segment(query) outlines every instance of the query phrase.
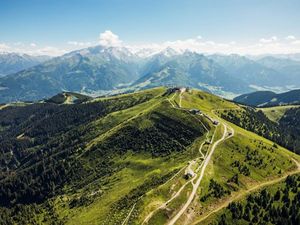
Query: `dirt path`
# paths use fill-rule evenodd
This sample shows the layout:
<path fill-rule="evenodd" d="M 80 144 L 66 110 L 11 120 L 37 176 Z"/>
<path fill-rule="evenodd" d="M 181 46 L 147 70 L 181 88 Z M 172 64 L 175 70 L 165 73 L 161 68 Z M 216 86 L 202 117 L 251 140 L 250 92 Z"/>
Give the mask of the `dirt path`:
<path fill-rule="evenodd" d="M 172 102 L 174 98 L 176 95 L 176 93 L 174 93 L 174 95 L 170 98 L 168 98 L 169 103 L 171 104 L 173 108 L 176 108 L 173 102 Z"/>
<path fill-rule="evenodd" d="M 205 143 L 205 140 L 200 146 L 199 148 L 200 158 L 204 159 L 205 157 L 205 156 L 202 151 L 203 147 Z"/>
<path fill-rule="evenodd" d="M 287 176 L 292 175 L 299 173 L 300 173 L 300 166 L 299 162 L 293 159 L 297 165 L 297 169 L 288 173 L 287 173 L 283 176 L 272 180 L 261 183 L 252 187 L 247 190 L 244 190 L 239 192 L 233 197 L 227 200 L 220 205 L 218 207 L 211 211 L 203 217 L 196 221 L 192 223 L 193 225 L 198 224 L 206 219 L 212 215 L 225 208 L 231 203 L 238 200 L 243 198 L 243 197 L 264 187 L 269 186 L 275 184 L 284 180 Z"/>
<path fill-rule="evenodd" d="M 134 204 L 126 217 L 122 223 L 122 225 L 126 225 L 127 224 L 130 217 L 135 207 L 136 203 L 134 203 Z"/>
<path fill-rule="evenodd" d="M 181 173 L 187 166 L 182 167 L 176 174 L 175 174 L 169 179 L 164 183 L 160 186 L 162 186 L 166 185 L 168 183 Z"/>
<path fill-rule="evenodd" d="M 149 213 L 144 220 L 142 224 L 144 224 L 148 223 L 148 222 L 154 214 L 156 212 L 161 209 L 163 209 L 173 200 L 177 197 L 179 196 L 179 195 L 186 186 L 190 183 L 192 183 L 193 187 L 194 185 L 193 181 L 196 179 L 197 175 L 197 173 L 193 178 L 184 184 L 170 199 L 163 203 L 158 207 Z M 199 148 L 200 157 L 204 159 L 205 157 L 202 151 L 203 146 L 208 138 L 209 134 L 209 130 L 206 127 L 202 122 L 202 121 L 197 118 L 193 115 L 197 120 L 201 122 L 201 123 L 208 133 L 206 135 L 206 140 L 204 140 L 201 144 Z M 169 103 L 173 106 L 172 107 L 180 110 L 184 110 L 183 109 L 176 107 L 172 102 L 177 93 L 176 93 L 170 98 L 168 98 Z M 191 170 L 191 166 L 195 164 L 198 158 L 195 159 L 190 161 L 188 168 L 190 170 Z M 179 174 L 185 167 L 184 167 L 170 179 L 162 185 L 164 185 L 167 183 Z M 180 98 L 179 107 L 181 107 L 181 103 L 182 93 L 184 92 L 180 92 L 179 96 Z M 204 161 L 202 161 L 201 165 L 196 169 L 198 169 L 202 166 Z"/>
<path fill-rule="evenodd" d="M 202 148 L 204 144 L 208 139 L 208 134 L 210 133 L 207 133 L 206 139 L 207 140 L 203 142 L 200 147 L 201 149 L 201 153 L 203 157 L 203 160 L 199 166 L 199 167 L 195 170 L 197 174 L 202 167 L 204 162 L 205 157 L 206 159 L 207 157 L 207 156 L 209 153 L 209 147 L 205 155 L 202 153 Z M 209 142 L 209 146 L 212 142 L 213 144 L 213 142 L 215 135 L 217 129 L 215 129 L 210 141 Z M 200 153 L 200 148 L 199 151 Z"/>
<path fill-rule="evenodd" d="M 223 202 L 216 208 L 205 215 L 198 220 L 192 223 L 192 225 L 198 224 L 203 221 L 210 217 L 212 215 L 227 207 L 229 204 L 233 202 L 241 199 L 249 194 L 258 190 L 264 187 L 272 185 L 280 182 L 287 178 L 287 176 L 296 174 L 300 173 L 300 163 L 296 160 L 292 158 L 292 159 L 295 163 L 297 165 L 297 169 L 293 171 L 286 173 L 285 175 L 278 178 L 267 181 L 254 186 L 246 190 L 243 190 L 236 193 L 235 196 L 232 197 Z M 212 110 L 212 113 L 217 116 L 215 113 L 215 110 Z M 218 109 L 221 110 L 227 110 L 225 109 Z M 234 132 L 234 131 L 231 127 L 232 132 Z"/>
<path fill-rule="evenodd" d="M 168 200 L 162 204 L 154 210 L 150 212 L 144 220 L 142 224 L 147 224 L 148 222 L 154 214 L 154 212 L 155 214 L 158 210 L 163 209 L 174 199 L 177 198 L 184 188 L 190 183 L 194 180 L 195 180 L 196 176 L 195 175 L 192 179 L 187 182 L 182 186 L 181 187 L 176 193 L 175 195 L 174 195 Z"/>
<path fill-rule="evenodd" d="M 178 197 L 181 192 L 186 186 L 187 185 L 192 182 L 192 185 L 194 185 L 193 181 L 196 179 L 197 175 L 187 182 L 177 191 L 175 195 L 172 196 L 169 200 L 162 204 L 157 208 L 149 213 L 145 219 L 142 224 L 144 224 L 148 223 L 148 222 L 155 212 L 156 212 L 160 209 L 161 209 L 165 208 L 168 204 L 169 203 L 177 197 Z M 207 133 L 206 138 L 201 144 L 199 148 L 199 153 L 201 154 L 201 158 L 203 158 L 203 160 L 206 156 L 202 153 L 202 150 L 203 146 L 208 138 L 209 133 Z M 163 184 L 161 186 L 166 184 L 167 183 L 179 174 L 182 170 L 186 168 L 186 166 L 185 166 L 172 177 L 167 181 Z M 197 158 L 191 161 L 188 167 L 189 168 L 191 169 L 191 166 L 195 163 L 198 158 Z M 197 173 L 202 166 L 204 162 L 204 159 L 201 164 L 196 170 Z M 213 134 L 211 141 L 212 139 L 213 141 L 214 136 Z"/>
<path fill-rule="evenodd" d="M 181 109 L 182 105 L 182 97 L 183 91 L 180 91 L 179 98 L 179 106 Z"/>
<path fill-rule="evenodd" d="M 217 146 L 223 141 L 228 138 L 227 135 L 227 127 L 225 124 L 221 124 L 224 126 L 224 131 L 222 137 L 214 143 L 208 155 L 205 159 L 201 170 L 199 178 L 198 178 L 196 183 L 193 183 L 193 189 L 187 201 L 181 209 L 171 220 L 168 224 L 168 225 L 172 225 L 176 223 L 176 222 L 186 210 L 191 203 L 195 196 L 198 188 L 203 178 L 205 170 L 207 166 L 210 161 L 211 157 L 213 154 Z M 229 136 L 232 137 L 233 135 Z"/>
<path fill-rule="evenodd" d="M 7 107 L 9 105 L 7 104 L 3 105 L 0 105 L 0 110 L 1 110 Z"/>
<path fill-rule="evenodd" d="M 169 223 L 169 225 L 173 225 L 180 217 L 186 210 L 194 198 L 196 194 L 198 188 L 203 178 L 205 170 L 216 148 L 220 143 L 228 138 L 232 137 L 234 135 L 234 131 L 231 127 L 231 135 L 228 135 L 228 125 L 222 123 L 224 129 L 222 137 L 213 144 L 210 151 L 208 150 L 204 156 L 202 149 L 209 136 L 209 131 L 200 119 L 199 119 L 194 115 L 191 114 L 196 120 L 200 122 L 208 133 L 206 135 L 206 140 L 202 142 L 199 148 L 200 157 L 190 161 L 190 165 L 187 167 L 191 169 L 191 166 L 196 163 L 198 159 L 202 158 L 203 160 L 202 162 L 196 170 L 197 173 L 201 168 L 200 175 L 196 174 L 193 178 L 184 184 L 171 198 L 149 213 L 144 220 L 142 224 L 146 224 L 151 218 L 158 210 L 163 209 L 173 200 L 178 197 L 184 188 L 191 182 L 193 189 L 186 203 L 185 204 L 176 215 Z M 182 92 L 180 92 L 179 96 L 180 100 L 179 103 L 179 107 L 176 107 L 172 102 L 172 101 L 176 95 L 176 93 L 170 98 L 168 100 L 172 106 L 174 108 L 182 110 L 187 110 L 179 108 L 181 107 Z M 216 128 L 210 141 L 210 145 L 213 141 L 215 136 Z M 173 179 L 176 175 L 169 179 Z M 193 182 L 197 179 L 196 183 Z"/>
<path fill-rule="evenodd" d="M 167 225 L 172 225 L 176 223 L 176 222 L 189 206 L 193 200 L 196 194 L 198 188 L 203 178 L 205 170 L 217 146 L 223 141 L 234 136 L 234 130 L 225 123 L 222 123 L 224 129 L 222 137 L 213 144 L 210 151 L 207 151 L 206 155 L 203 154 L 202 149 L 206 141 L 202 142 L 199 148 L 200 157 L 197 158 L 191 161 L 189 167 L 190 169 L 193 162 L 193 164 L 200 158 L 204 159 L 196 170 L 196 174 L 201 168 L 200 176 L 197 174 L 190 180 L 183 185 L 171 198 L 149 213 L 144 220 L 142 224 L 146 224 L 151 218 L 157 210 L 163 209 L 173 200 L 178 197 L 184 188 L 191 182 L 193 189 L 186 203 L 185 204 L 176 215 Z M 187 110 L 181 108 L 182 100 L 182 91 L 179 94 L 179 107 L 176 107 L 172 101 L 177 94 L 176 92 L 170 99 L 169 97 L 168 100 L 172 107 L 181 110 Z M 195 119 L 201 123 L 207 132 L 206 139 L 208 139 L 209 131 L 202 121 L 195 116 L 191 114 Z M 215 131 L 210 142 L 211 143 L 213 142 L 216 130 Z M 228 133 L 228 127 L 232 131 Z M 177 174 L 170 179 L 170 180 L 174 178 Z M 194 181 L 198 178 L 195 184 Z M 169 181 L 168 180 L 165 184 Z"/>

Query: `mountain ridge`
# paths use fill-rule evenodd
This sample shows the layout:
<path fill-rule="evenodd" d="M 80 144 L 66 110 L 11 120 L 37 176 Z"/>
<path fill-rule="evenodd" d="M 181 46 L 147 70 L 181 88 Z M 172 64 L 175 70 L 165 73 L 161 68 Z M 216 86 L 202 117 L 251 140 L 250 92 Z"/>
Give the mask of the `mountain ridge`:
<path fill-rule="evenodd" d="M 44 62 L 50 59 L 52 57 L 46 56 L 32 56 L 27 54 L 15 53 L 11 53 L 3 52 L 1 53 L 0 54 L 0 77 L 3 77 L 10 74 L 13 74 L 22 70 L 27 69 L 34 66 Z"/>
<path fill-rule="evenodd" d="M 88 93 L 93 94 L 107 94 L 115 92 L 126 92 L 164 85 L 183 85 L 201 89 L 229 98 L 242 94 L 260 89 L 274 89 L 278 88 L 289 89 L 293 86 L 300 86 L 299 78 L 298 62 L 294 61 L 286 67 L 272 66 L 278 64 L 278 59 L 271 61 L 269 56 L 269 63 L 262 59 L 256 61 L 240 55 L 205 55 L 189 51 L 178 51 L 171 48 L 167 48 L 145 57 L 141 57 L 138 52 L 126 47 L 113 47 L 95 46 L 71 52 L 20 72 L 0 78 L 0 102 L 35 100 L 49 97 L 63 91 Z M 281 60 L 288 61 L 286 58 Z"/>
<path fill-rule="evenodd" d="M 294 90 L 287 92 L 278 94 L 270 91 L 260 91 L 242 95 L 235 98 L 232 100 L 234 101 L 248 105 L 256 106 L 261 107 L 275 106 L 286 105 L 300 104 L 300 89 L 296 90 Z"/>
<path fill-rule="evenodd" d="M 237 115 L 246 111 L 242 106 L 205 92 L 193 89 L 160 87 L 134 93 L 90 99 L 81 103 L 71 104 L 61 104 L 41 102 L 19 105 L 8 105 L 0 110 L 0 168 L 1 172 L 0 179 L 0 223 L 7 224 L 13 223 L 22 224 L 34 223 L 49 224 L 78 224 L 83 223 L 104 224 L 142 224 L 146 219 L 148 224 L 167 224 L 175 219 L 180 225 L 188 216 L 191 223 L 203 218 L 218 207 L 223 201 L 246 191 L 269 180 L 279 180 L 291 173 L 298 171 L 294 160 L 300 160 L 299 156 L 275 143 L 247 130 L 248 125 L 259 125 L 264 122 L 260 116 L 250 117 L 257 122 L 248 123 L 248 117 L 239 117 L 243 123 L 238 127 L 232 117 L 225 120 L 225 115 Z M 299 120 L 292 122 L 290 117 L 286 117 L 284 123 L 291 129 L 298 130 Z M 277 135 L 276 124 L 269 121 L 268 126 L 273 127 L 272 134 Z M 292 138 L 281 134 L 281 138 Z M 291 111 L 290 116 L 297 112 Z M 270 133 L 262 133 L 266 136 Z"/>

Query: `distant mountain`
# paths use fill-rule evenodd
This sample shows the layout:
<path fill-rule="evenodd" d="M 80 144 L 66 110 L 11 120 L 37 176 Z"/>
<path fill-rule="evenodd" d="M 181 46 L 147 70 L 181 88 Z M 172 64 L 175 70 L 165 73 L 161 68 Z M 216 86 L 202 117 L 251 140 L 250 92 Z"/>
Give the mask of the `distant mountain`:
<path fill-rule="evenodd" d="M 282 76 L 280 82 L 283 83 L 287 83 L 291 85 L 295 85 L 299 86 L 300 84 L 300 62 L 291 59 L 285 58 L 277 58 L 272 56 L 268 56 L 261 59 L 257 61 L 257 62 L 266 67 L 277 71 L 282 74 Z"/>
<path fill-rule="evenodd" d="M 267 67 L 260 63 L 243 56 L 233 54 L 231 55 L 212 55 L 208 57 L 216 62 L 223 67 L 224 67 L 227 72 L 231 74 L 234 78 L 242 80 L 250 86 L 268 86 L 287 85 L 292 83 L 282 75 L 283 74 L 273 68 Z"/>
<path fill-rule="evenodd" d="M 235 102 L 242 103 L 247 105 L 256 106 L 272 106 L 283 105 L 300 104 L 300 88 L 299 90 L 295 90 L 279 94 L 273 93 L 275 92 L 265 91 L 260 91 L 248 94 L 245 94 L 237 97 L 233 99 Z"/>
<path fill-rule="evenodd" d="M 0 53 L 0 77 L 2 77 L 9 74 L 15 73 L 39 64 L 45 61 L 50 59 L 50 57 L 46 56 L 31 56 L 26 54 L 10 53 Z"/>
<path fill-rule="evenodd" d="M 96 95 L 121 93 L 134 91 L 163 85 L 168 86 L 188 86 L 204 90 L 231 99 L 241 94 L 259 90 L 284 91 L 300 88 L 300 63 L 291 59 L 270 57 L 265 57 L 258 59 L 250 59 L 244 56 L 236 55 L 204 55 L 188 51 L 183 52 L 175 50 L 169 47 L 158 52 L 153 49 L 142 49 L 138 51 L 124 47 L 110 47 L 97 46 L 71 52 L 10 75 L 0 78 L 0 102 L 6 102 L 45 99 L 62 92 L 78 92 Z"/>
<path fill-rule="evenodd" d="M 178 54 L 169 50 L 166 52 L 162 52 L 155 55 L 150 59 L 144 67 L 143 76 L 135 82 L 135 85 L 143 87 L 153 87 L 161 85 L 167 85 L 172 86 L 180 85 L 203 89 L 215 93 L 220 94 L 228 92 L 241 93 L 245 90 L 251 90 L 241 79 L 233 77 L 221 66 L 212 60 L 203 55 L 187 51 L 182 54 Z"/>
<path fill-rule="evenodd" d="M 300 53 L 292 53 L 290 54 L 271 54 L 255 55 L 247 55 L 247 58 L 251 59 L 256 61 L 257 60 L 267 57 L 271 57 L 279 59 L 287 59 L 300 62 Z"/>
<path fill-rule="evenodd" d="M 20 72 L 0 79 L 0 101 L 3 102 L 21 100 L 35 100 L 49 97 L 63 91 L 67 91 L 106 90 L 113 90 L 124 84 L 129 83 L 137 79 L 139 74 L 139 59 L 125 48 L 105 48 L 98 46 L 69 53 L 60 57 L 57 57 L 44 63 Z"/>

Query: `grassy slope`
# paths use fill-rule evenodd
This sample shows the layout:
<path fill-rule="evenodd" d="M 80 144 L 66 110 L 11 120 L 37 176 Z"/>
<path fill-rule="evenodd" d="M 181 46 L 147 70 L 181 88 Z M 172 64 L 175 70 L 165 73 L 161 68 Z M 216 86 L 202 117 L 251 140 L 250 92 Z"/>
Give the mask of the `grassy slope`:
<path fill-rule="evenodd" d="M 99 197 L 95 196 L 95 200 L 90 206 L 78 207 L 71 209 L 67 206 L 64 201 L 58 200 L 60 197 L 56 199 L 54 204 L 56 209 L 56 213 L 62 218 L 68 215 L 67 224 L 83 224 L 90 223 L 97 224 L 104 220 L 106 224 L 113 224 L 124 219 L 129 209 L 118 212 L 110 215 L 110 206 L 119 199 L 127 194 L 133 189 L 144 183 L 145 179 L 155 175 L 162 176 L 174 172 L 183 167 L 190 158 L 195 155 L 196 151 L 193 144 L 186 152 L 175 153 L 168 157 L 152 158 L 150 154 L 140 153 L 133 153 L 129 152 L 125 155 L 114 159 L 114 162 L 126 167 L 112 176 L 107 181 L 107 185 L 101 187 L 97 187 L 97 181 L 93 182 L 90 194 L 100 189 L 102 194 Z M 165 98 L 158 97 L 127 110 L 113 113 L 102 119 L 95 121 L 96 126 L 99 127 L 98 136 L 92 142 L 87 145 L 87 151 L 89 151 L 89 147 L 104 140 L 112 135 L 125 126 L 131 125 L 143 128 L 151 125 L 151 121 L 146 118 L 152 113 L 156 111 L 178 119 L 192 127 L 197 128 L 200 124 L 195 124 L 193 118 L 185 112 L 178 111 L 170 107 L 170 103 L 165 100 Z M 63 197 L 69 201 L 84 192 L 83 190 L 78 190 L 77 194 Z M 118 100 L 122 99 L 122 96 L 119 96 Z M 86 151 L 83 156 L 89 154 Z M 196 143 L 200 142 L 201 137 Z M 90 163 L 89 167 L 94 166 Z M 154 89 L 161 91 L 162 89 Z M 101 102 L 101 99 L 96 100 Z"/>
<path fill-rule="evenodd" d="M 262 110 L 267 117 L 271 120 L 275 122 L 278 122 L 288 109 L 294 108 L 300 106 L 294 106 L 288 105 L 290 106 L 279 106 L 264 108 L 259 109 Z"/>
<path fill-rule="evenodd" d="M 211 210 L 239 193 L 244 192 L 248 189 L 260 183 L 283 175 L 287 171 L 292 171 L 297 167 L 290 157 L 300 160 L 299 157 L 283 148 L 273 149 L 273 142 L 270 141 L 250 132 L 244 130 L 230 123 L 225 122 L 235 129 L 236 135 L 230 140 L 225 142 L 219 146 L 214 154 L 212 162 L 209 165 L 198 193 L 198 196 L 194 201 L 187 214 L 180 219 L 177 224 L 186 224 L 195 221 L 201 218 L 201 214 L 207 213 Z M 216 118 L 214 114 L 214 110 L 221 109 L 241 109 L 238 105 L 226 101 L 222 99 L 203 92 L 194 91 L 191 93 L 184 93 L 182 103 L 182 108 L 196 108 L 209 115 Z M 140 224 L 148 213 L 156 207 L 160 205 L 168 199 L 175 193 L 172 188 L 178 189 L 179 184 L 183 185 L 182 176 L 179 176 L 167 185 L 152 191 L 146 196 L 136 208 L 140 208 L 135 213 L 139 215 L 137 219 L 132 219 L 129 224 Z M 239 185 L 237 185 L 227 182 L 234 174 L 238 173 L 238 169 L 231 166 L 232 163 L 237 160 L 243 162 L 246 154 L 246 148 L 249 148 L 249 152 L 254 152 L 256 148 L 258 151 L 257 159 L 263 158 L 264 165 L 258 167 L 250 164 L 255 162 L 253 160 L 246 163 L 251 172 L 249 176 L 239 175 Z M 179 197 L 173 201 L 164 209 L 158 210 L 150 220 L 148 224 L 163 224 L 177 212 L 182 204 L 186 201 L 189 190 L 188 185 Z M 227 190 L 231 191 L 231 195 L 225 196 L 220 200 L 212 197 L 201 203 L 199 199 L 203 196 L 209 194 L 209 182 L 212 178 L 223 186 Z M 215 137 L 217 140 L 222 134 L 222 130 L 217 130 Z M 179 99 L 177 95 L 173 100 L 174 105 L 179 104 Z"/>
<path fill-rule="evenodd" d="M 262 182 L 282 176 L 289 171 L 293 171 L 297 168 L 296 164 L 291 160 L 293 158 L 299 161 L 300 157 L 281 147 L 277 149 L 273 148 L 273 142 L 259 136 L 227 122 L 235 131 L 235 136 L 218 147 L 213 156 L 213 160 L 209 165 L 203 182 L 199 191 L 199 198 L 195 199 L 192 208 L 194 208 L 189 215 L 182 217 L 178 224 L 180 224 L 184 221 L 196 221 L 202 218 L 206 214 L 223 203 L 229 200 L 239 193 L 244 191 Z M 250 176 L 239 175 L 240 184 L 238 185 L 232 184 L 227 181 L 238 172 L 237 168 L 234 168 L 230 165 L 236 160 L 243 162 L 245 159 L 247 145 L 252 153 L 256 148 L 258 151 L 258 158 L 263 159 L 264 165 L 261 167 L 250 165 L 248 161 L 245 163 L 251 171 Z M 200 203 L 199 199 L 210 192 L 209 187 L 209 183 L 210 179 L 213 179 L 222 185 L 226 189 L 231 191 L 231 195 L 219 199 L 215 198 L 209 198 L 204 202 Z M 239 109 L 237 105 L 233 105 L 230 103 L 225 104 L 221 101 L 216 99 L 211 98 L 212 102 L 209 107 L 208 103 L 204 104 L 202 100 L 198 103 L 198 107 L 204 111 L 213 108 L 217 102 L 223 103 L 223 104 L 214 109 L 234 108 Z"/>
<path fill-rule="evenodd" d="M 184 177 L 184 172 L 187 166 L 187 161 L 199 156 L 198 150 L 199 146 L 206 138 L 203 137 L 196 141 L 193 145 L 186 160 L 182 165 L 183 170 L 173 179 L 163 185 L 162 185 L 157 188 L 152 190 L 145 195 L 141 200 L 137 206 L 138 210 L 137 209 L 138 215 L 137 219 L 133 220 L 132 223 L 137 224 L 141 224 L 147 215 L 172 197 L 187 181 Z M 187 195 L 183 195 L 190 189 L 191 184 L 188 184 L 183 190 L 179 197 L 175 199 L 169 204 L 167 208 L 158 210 L 153 216 L 149 222 L 149 224 L 163 224 L 162 220 L 166 222 L 166 219 L 177 212 L 179 208 L 178 206 L 182 205 L 187 199 Z M 203 152 L 205 154 L 207 149 L 204 149 Z M 160 221 L 160 223 L 157 222 Z"/>
<path fill-rule="evenodd" d="M 85 178 L 84 182 L 92 181 L 86 188 L 79 189 L 74 193 L 71 187 L 67 185 L 64 189 L 64 194 L 55 198 L 51 199 L 47 202 L 39 207 L 41 211 L 36 216 L 40 218 L 39 221 L 43 221 L 45 217 L 44 223 L 50 222 L 52 219 L 47 215 L 48 205 L 55 210 L 59 218 L 63 221 L 67 221 L 74 215 L 81 217 L 80 212 L 83 210 L 79 207 L 70 209 L 69 204 L 73 200 L 79 199 L 83 196 L 93 196 L 96 198 L 100 196 L 105 190 L 110 188 L 109 185 L 100 187 L 101 183 L 99 180 L 93 180 L 95 176 L 92 172 L 90 176 Z M 106 117 L 93 121 L 85 126 L 89 127 L 89 131 L 87 139 L 88 140 L 94 137 L 98 138 L 98 136 L 108 131 L 113 127 L 117 126 L 138 113 L 153 105 L 152 100 L 144 102 L 146 104 L 139 104 L 134 107 L 132 107 L 128 110 L 123 110 L 110 114 Z M 150 167 L 144 167 L 144 163 L 138 167 L 135 165 L 128 169 L 127 173 L 129 174 L 128 179 L 122 178 L 124 189 L 124 191 L 115 189 L 120 192 L 120 195 L 124 196 L 132 187 L 128 186 L 128 180 L 137 180 L 140 182 L 132 184 L 134 187 L 143 182 L 145 175 L 149 175 L 157 168 L 164 163 L 163 158 L 156 158 L 158 159 L 149 160 Z M 130 104 L 126 101 L 138 101 L 139 98 L 148 95 L 155 98 L 162 95 L 166 90 L 163 88 L 156 88 L 158 89 L 149 90 L 144 93 L 135 93 L 130 95 L 123 95 L 118 98 L 114 100 L 123 104 Z M 97 161 L 87 155 L 88 149 L 88 145 L 83 153 L 77 156 L 84 166 L 92 171 Z M 138 158 L 142 160 L 151 158 L 151 155 L 145 155 L 141 154 Z M 121 173 L 126 174 L 126 169 L 122 172 L 119 174 L 114 175 L 117 176 L 123 177 Z M 113 183 L 115 178 L 111 177 L 107 182 Z M 134 161 L 134 157 L 132 160 L 128 155 L 128 161 Z M 172 170 L 171 167 L 169 171 L 163 170 L 163 174 Z M 123 167 L 127 163 L 126 160 L 122 163 Z M 101 123 L 106 125 L 101 127 Z M 116 162 L 121 159 L 116 158 Z M 114 192 L 110 195 L 114 197 Z M 77 220 L 72 223 L 76 224 Z M 96 99 L 101 101 L 104 99 Z M 90 220 L 94 220 L 92 216 Z M 98 205 L 98 208 L 103 208 Z M 106 123 L 108 120 L 110 123 Z M 157 98 L 155 101 L 158 102 Z M 139 169 L 144 168 L 144 170 Z"/>
<path fill-rule="evenodd" d="M 272 142 L 227 122 L 235 131 L 235 136 L 218 146 L 207 168 L 202 182 L 198 191 L 198 196 L 194 200 L 186 215 L 181 217 L 177 224 L 196 222 L 210 211 L 231 199 L 236 195 L 258 184 L 281 176 L 288 171 L 295 169 L 295 165 L 291 158 L 300 160 L 298 156 L 280 147 L 274 150 Z M 198 156 L 198 147 L 205 137 L 198 137 L 186 151 L 173 153 L 166 157 L 153 158 L 150 154 L 143 152 L 133 152 L 129 151 L 123 155 L 114 157 L 113 162 L 121 168 L 112 175 L 104 180 L 93 180 L 93 175 L 86 178 L 90 183 L 74 192 L 70 186 L 65 186 L 65 193 L 50 200 L 46 204 L 54 208 L 54 213 L 63 221 L 68 224 L 121 224 L 131 208 L 115 211 L 111 207 L 123 197 L 146 182 L 150 177 L 155 176 L 161 177 L 169 174 L 172 175 L 187 165 L 188 161 Z M 166 98 L 160 95 L 166 90 L 162 87 L 137 93 L 108 97 L 117 101 L 121 101 L 129 96 L 133 98 L 138 95 L 153 94 L 157 96 L 151 100 L 128 109 L 112 113 L 103 118 L 94 121 L 89 124 L 92 130 L 93 138 L 87 145 L 85 151 L 77 156 L 86 167 L 92 169 L 97 162 L 96 157 L 102 157 L 90 151 L 91 147 L 107 139 L 124 127 L 131 125 L 144 129 L 151 126 L 153 122 L 150 118 L 151 113 L 157 111 L 183 122 L 189 126 L 197 129 L 200 125 L 191 115 L 173 108 Z M 165 184 L 151 189 L 139 200 L 127 224 L 141 224 L 146 215 L 158 205 L 170 198 L 180 187 L 185 181 L 182 177 L 183 171 L 173 179 Z M 240 109 L 237 105 L 210 94 L 198 91 L 192 91 L 192 93 L 183 93 L 182 108 L 197 108 L 215 118 L 214 110 L 221 109 Z M 168 210 L 161 210 L 151 219 L 150 224 L 160 224 L 168 220 L 170 216 L 174 215 L 185 201 L 190 190 L 189 184 L 177 199 L 168 206 Z M 212 178 L 225 189 L 231 191 L 231 195 L 226 195 L 219 199 L 210 196 L 202 203 L 199 199 L 209 193 L 209 183 Z M 250 168 L 250 176 L 239 175 L 239 185 L 227 182 L 239 170 L 231 165 L 236 160 L 240 161 Z M 247 151 L 253 152 L 258 149 L 258 159 L 263 159 L 263 167 L 251 165 L 252 161 L 244 162 Z M 88 196 L 93 200 L 86 205 L 71 207 L 69 203 L 84 196 Z M 43 205 L 40 212 L 35 215 L 39 221 L 43 221 L 44 217 L 48 218 L 47 207 Z M 215 140 L 222 136 L 222 125 L 216 131 Z M 100 98 L 92 101 L 102 101 L 109 98 Z M 176 95 L 174 99 L 175 104 L 180 101 Z M 209 219 L 213 218 L 213 214 Z"/>
<path fill-rule="evenodd" d="M 182 217 L 177 224 L 182 224 L 187 223 L 183 221 L 191 222 L 201 218 L 201 214 L 205 214 L 223 202 L 242 192 L 262 182 L 278 177 L 282 176 L 286 171 L 290 171 L 296 168 L 295 163 L 289 159 L 292 157 L 299 160 L 299 157 L 283 148 L 273 149 L 273 142 L 270 141 L 250 132 L 244 130 L 232 124 L 230 124 L 234 129 L 236 133 L 235 137 L 230 140 L 225 142 L 218 147 L 213 157 L 212 161 L 209 165 L 198 193 L 199 197 L 194 200 L 192 207 L 190 207 L 189 213 Z M 184 183 L 181 176 L 179 176 L 167 184 L 151 191 L 139 202 L 134 211 L 134 216 L 129 220 L 129 224 L 140 224 L 148 213 L 164 202 L 176 191 L 172 190 L 178 188 Z M 214 117 L 214 110 L 221 109 L 240 109 L 238 105 L 226 101 L 222 99 L 203 92 L 194 91 L 191 93 L 184 93 L 182 101 L 182 108 L 197 108 L 209 115 Z M 247 147 L 249 152 L 254 152 L 256 148 L 258 152 L 257 158 L 262 158 L 264 162 L 262 166 L 258 167 L 254 165 L 250 165 L 253 161 L 245 163 L 251 171 L 250 176 L 239 175 L 239 185 L 235 185 L 227 182 L 231 177 L 238 172 L 238 168 L 232 168 L 231 164 L 237 160 L 244 161 Z M 186 186 L 178 198 L 171 202 L 166 209 L 160 210 L 156 212 L 149 222 L 149 224 L 163 224 L 176 213 L 182 204 L 186 201 L 190 186 Z M 221 200 L 212 197 L 201 203 L 199 202 L 200 197 L 206 195 L 209 191 L 209 182 L 212 178 L 217 182 L 221 184 L 225 189 L 230 191 L 232 195 L 224 196 Z M 216 131 L 215 139 L 218 139 L 222 134 L 221 130 Z M 173 100 L 174 105 L 178 105 L 179 101 L 178 95 Z"/>
<path fill-rule="evenodd" d="M 196 221 L 211 210 L 215 208 L 223 202 L 226 201 L 242 191 L 244 191 L 262 182 L 278 177 L 283 176 L 284 172 L 295 170 L 297 165 L 290 158 L 294 158 L 300 161 L 300 157 L 283 148 L 279 147 L 277 149 L 273 148 L 273 142 L 238 127 L 231 123 L 225 122 L 235 129 L 235 136 L 229 140 L 222 143 L 217 149 L 213 156 L 213 159 L 206 170 L 206 174 L 198 192 L 199 197 L 195 199 L 190 209 L 190 213 L 182 217 L 177 224 L 184 224 Z M 185 93 L 183 98 L 182 105 L 183 107 L 192 108 L 197 108 L 210 115 L 214 115 L 214 110 L 227 109 L 240 109 L 238 105 L 208 94 L 194 91 L 193 95 Z M 250 165 L 255 163 L 255 160 L 245 162 L 245 164 L 250 170 L 250 176 L 239 175 L 239 185 L 233 184 L 227 181 L 235 174 L 238 173 L 238 169 L 230 165 L 236 160 L 244 162 L 247 152 L 249 147 L 249 152 L 253 153 L 256 149 L 258 152 L 257 159 L 263 159 L 263 166 Z M 200 202 L 200 198 L 210 193 L 209 186 L 210 179 L 213 179 L 223 186 L 224 190 L 229 190 L 232 194 L 219 199 L 210 196 L 205 202 Z"/>

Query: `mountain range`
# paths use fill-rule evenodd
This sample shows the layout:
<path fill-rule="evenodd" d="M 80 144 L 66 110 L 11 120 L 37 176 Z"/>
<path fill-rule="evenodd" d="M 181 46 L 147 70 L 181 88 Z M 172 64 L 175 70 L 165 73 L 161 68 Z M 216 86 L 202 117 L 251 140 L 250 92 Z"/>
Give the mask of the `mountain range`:
<path fill-rule="evenodd" d="M 205 90 L 228 98 L 232 98 L 238 95 L 258 90 L 269 90 L 282 91 L 300 87 L 299 70 L 300 62 L 287 58 L 279 58 L 268 56 L 254 60 L 244 56 L 236 55 L 205 55 L 188 51 L 179 52 L 171 48 L 167 48 L 159 52 L 149 54 L 148 50 L 142 50 L 136 53 L 125 47 L 109 47 L 97 46 L 71 52 L 59 57 L 53 58 L 39 64 L 7 76 L 0 78 L 0 102 L 29 101 L 47 98 L 63 91 L 78 92 L 95 95 L 127 92 L 164 85 L 171 86 L 187 86 Z M 20 70 L 19 67 L 15 66 L 15 70 Z M 22 65 L 22 59 L 19 64 Z"/>
<path fill-rule="evenodd" d="M 27 54 L 9 53 L 0 53 L 0 78 L 6 75 L 16 73 L 25 69 L 27 69 L 34 66 L 44 62 L 50 59 L 52 57 L 46 56 L 32 56 Z"/>

